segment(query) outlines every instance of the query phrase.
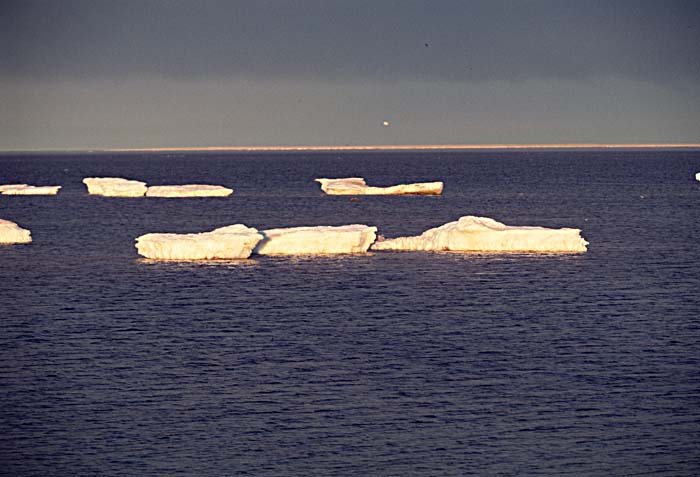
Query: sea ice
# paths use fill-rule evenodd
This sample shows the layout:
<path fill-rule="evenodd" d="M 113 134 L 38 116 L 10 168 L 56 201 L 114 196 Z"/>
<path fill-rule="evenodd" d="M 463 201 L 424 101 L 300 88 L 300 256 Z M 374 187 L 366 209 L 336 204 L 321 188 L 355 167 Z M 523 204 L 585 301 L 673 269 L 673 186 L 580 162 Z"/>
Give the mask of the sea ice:
<path fill-rule="evenodd" d="M 700 181 L 700 172 L 698 172 L 697 174 L 696 172 L 695 179 L 698 181 Z"/>
<path fill-rule="evenodd" d="M 165 197 L 169 198 L 182 197 L 225 197 L 232 194 L 233 190 L 222 186 L 214 185 L 190 184 L 186 185 L 171 185 L 151 186 L 147 188 L 146 197 Z"/>
<path fill-rule="evenodd" d="M 61 186 L 35 186 L 24 184 L 12 184 L 8 185 L 0 185 L 0 194 L 7 195 L 56 195 Z"/>
<path fill-rule="evenodd" d="M 262 255 L 289 254 L 341 254 L 364 253 L 375 240 L 377 228 L 358 224 L 353 225 L 282 228 L 265 230 L 261 231 L 264 237 L 255 249 L 255 253 Z"/>
<path fill-rule="evenodd" d="M 29 185 L 27 184 L 7 184 L 5 185 L 0 185 L 0 193 L 3 193 L 4 191 L 18 189 L 29 187 Z"/>
<path fill-rule="evenodd" d="M 8 244 L 29 243 L 32 241 L 29 230 L 21 228 L 16 223 L 6 220 L 0 219 L 0 244 Z"/>
<path fill-rule="evenodd" d="M 114 178 L 110 177 L 98 178 L 91 177 L 84 178 L 82 182 L 87 186 L 89 194 L 113 197 L 143 197 L 147 190 L 146 183 L 138 181 L 121 178 Z"/>
<path fill-rule="evenodd" d="M 240 259 L 244 259 L 250 256 L 254 247 L 264 237 L 254 228 L 250 228 L 242 224 L 235 224 L 203 233 L 180 234 L 170 233 L 149 233 L 136 238 L 136 247 L 140 255 L 151 259 L 174 260 Z"/>
<path fill-rule="evenodd" d="M 326 194 L 333 195 L 441 195 L 443 188 L 443 182 L 433 182 L 406 184 L 384 187 L 368 186 L 363 178 L 340 178 L 336 179 L 320 178 L 315 180 L 321 184 L 321 188 Z"/>
<path fill-rule="evenodd" d="M 476 251 L 503 252 L 507 251 L 530 252 L 585 252 L 588 242 L 581 237 L 579 229 L 566 228 L 556 229 L 528 226 L 509 226 L 486 217 L 464 216 L 458 220 L 426 231 L 419 236 L 380 240 L 372 246 L 372 250 L 409 250 L 432 251 Z"/>

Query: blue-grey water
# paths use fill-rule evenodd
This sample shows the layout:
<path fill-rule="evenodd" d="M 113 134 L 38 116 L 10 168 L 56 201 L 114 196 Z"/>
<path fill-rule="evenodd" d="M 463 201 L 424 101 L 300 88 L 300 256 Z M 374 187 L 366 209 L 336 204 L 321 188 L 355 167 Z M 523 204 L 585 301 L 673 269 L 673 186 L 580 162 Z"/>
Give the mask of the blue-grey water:
<path fill-rule="evenodd" d="M 700 169 L 700 151 L 581 151 L 435 153 L 54 155 L 0 156 L 0 182 L 64 186 L 56 197 L 0 196 L 0 216 L 31 230 L 34 243 L 0 247 L 0 473 L 8 475 L 423 475 L 699 475 L 700 463 L 700 184 L 693 177 Z M 230 262 L 156 262 L 138 258 L 133 238 L 148 232 L 200 232 L 239 222 L 257 228 L 358 223 L 376 225 L 386 237 L 418 233 L 464 215 L 484 215 L 508 224 L 580 228 L 590 244 L 586 254 L 555 255 L 392 252 L 336 257 L 262 257 Z M 86 176 L 120 176 L 156 184 L 213 183 L 236 189 L 230 198 L 171 199 L 90 197 L 81 181 Z M 442 197 L 364 197 L 358 202 L 322 194 L 314 177 L 362 176 L 372 185 L 431 180 L 446 181 Z"/>

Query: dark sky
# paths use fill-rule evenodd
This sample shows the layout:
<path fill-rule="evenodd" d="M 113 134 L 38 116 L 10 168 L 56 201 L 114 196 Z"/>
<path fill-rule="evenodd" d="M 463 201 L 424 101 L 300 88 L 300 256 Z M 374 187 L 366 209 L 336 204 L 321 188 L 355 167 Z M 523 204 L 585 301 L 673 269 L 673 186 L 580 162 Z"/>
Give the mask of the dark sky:
<path fill-rule="evenodd" d="M 37 149 L 233 145 L 496 143 L 643 142 L 700 142 L 700 2 L 694 1 L 385 1 L 72 1 L 3 0 L 0 18 L 0 149 Z"/>

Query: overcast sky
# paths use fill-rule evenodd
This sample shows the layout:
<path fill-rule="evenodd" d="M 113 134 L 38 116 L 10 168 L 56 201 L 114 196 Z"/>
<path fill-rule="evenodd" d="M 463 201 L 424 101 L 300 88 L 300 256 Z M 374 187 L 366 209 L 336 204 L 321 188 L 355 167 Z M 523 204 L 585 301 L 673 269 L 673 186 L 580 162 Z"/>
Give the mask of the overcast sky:
<path fill-rule="evenodd" d="M 0 18 L 0 149 L 71 149 L 121 147 L 386 144 L 597 143 L 700 142 L 700 1 L 465 1 L 163 1 L 59 1 L 3 0 Z"/>

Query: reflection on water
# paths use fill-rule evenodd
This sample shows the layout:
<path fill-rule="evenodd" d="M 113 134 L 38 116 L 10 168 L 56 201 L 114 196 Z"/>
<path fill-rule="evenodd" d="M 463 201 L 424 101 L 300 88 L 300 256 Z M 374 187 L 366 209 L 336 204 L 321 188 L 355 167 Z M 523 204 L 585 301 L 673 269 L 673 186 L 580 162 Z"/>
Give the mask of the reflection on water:
<path fill-rule="evenodd" d="M 259 261 L 253 258 L 229 260 L 224 259 L 202 260 L 160 260 L 144 258 L 135 259 L 139 264 L 143 264 L 154 268 L 159 267 L 166 269 L 174 269 L 183 270 L 196 268 L 217 267 L 229 268 L 254 267 L 258 265 Z"/>

